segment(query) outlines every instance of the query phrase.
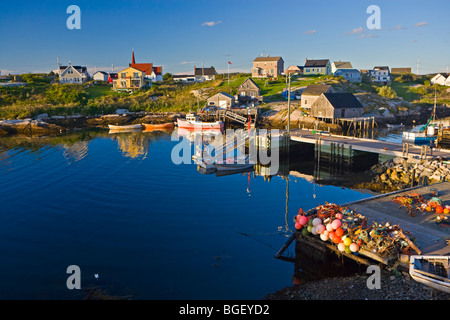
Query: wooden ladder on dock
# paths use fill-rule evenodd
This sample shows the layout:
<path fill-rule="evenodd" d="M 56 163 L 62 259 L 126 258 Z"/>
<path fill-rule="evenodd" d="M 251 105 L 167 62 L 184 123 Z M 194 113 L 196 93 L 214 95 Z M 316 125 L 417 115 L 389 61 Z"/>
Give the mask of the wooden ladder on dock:
<path fill-rule="evenodd" d="M 244 125 L 246 125 L 248 120 L 246 117 L 240 115 L 228 110 L 226 110 L 225 115 L 225 117 L 229 119 L 243 124 Z"/>

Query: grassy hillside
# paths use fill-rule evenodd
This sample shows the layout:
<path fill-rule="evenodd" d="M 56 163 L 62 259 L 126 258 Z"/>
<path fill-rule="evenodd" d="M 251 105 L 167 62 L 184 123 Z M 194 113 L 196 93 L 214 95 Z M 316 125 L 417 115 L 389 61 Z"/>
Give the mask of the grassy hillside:
<path fill-rule="evenodd" d="M 86 115 L 113 113 L 117 108 L 125 108 L 131 111 L 147 111 L 151 112 L 172 111 L 177 112 L 195 110 L 204 106 L 208 97 L 220 92 L 226 92 L 236 96 L 237 89 L 251 74 L 231 74 L 229 81 L 227 75 L 217 75 L 217 80 L 191 84 L 184 84 L 167 81 L 160 83 L 154 83 L 151 88 L 137 91 L 132 94 L 114 92 L 109 84 L 95 84 L 91 82 L 82 85 L 53 83 L 53 76 L 44 74 L 22 75 L 22 80 L 29 84 L 22 87 L 0 87 L 0 119 L 7 119 L 33 117 L 41 113 L 46 113 L 50 115 L 69 115 L 78 113 Z M 396 76 L 389 90 L 392 94 L 412 103 L 432 103 L 434 99 L 434 87 L 429 86 L 429 78 L 412 76 Z M 342 77 L 326 76 L 294 76 L 291 80 L 291 89 L 295 90 L 311 84 L 334 84 L 347 92 L 359 93 L 363 92 L 375 95 L 382 94 L 380 86 L 370 83 L 353 84 L 345 81 Z M 282 101 L 287 100 L 280 94 L 286 89 L 286 79 L 282 77 L 277 80 L 253 79 L 260 87 L 265 102 Z M 442 102 L 450 103 L 450 98 L 446 87 L 437 87 L 438 104 Z"/>

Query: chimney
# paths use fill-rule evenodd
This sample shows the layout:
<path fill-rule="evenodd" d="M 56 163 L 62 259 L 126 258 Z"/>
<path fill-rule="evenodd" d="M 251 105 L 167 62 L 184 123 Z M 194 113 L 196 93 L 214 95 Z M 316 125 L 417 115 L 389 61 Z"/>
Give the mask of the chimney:
<path fill-rule="evenodd" d="M 341 60 L 338 61 L 341 62 Z"/>
<path fill-rule="evenodd" d="M 132 50 L 132 62 L 130 63 L 135 64 L 135 61 L 134 50 Z"/>
<path fill-rule="evenodd" d="M 267 54 L 267 57 L 269 57 L 269 54 Z"/>
<path fill-rule="evenodd" d="M 307 62 L 307 58 L 305 58 L 305 65 Z"/>

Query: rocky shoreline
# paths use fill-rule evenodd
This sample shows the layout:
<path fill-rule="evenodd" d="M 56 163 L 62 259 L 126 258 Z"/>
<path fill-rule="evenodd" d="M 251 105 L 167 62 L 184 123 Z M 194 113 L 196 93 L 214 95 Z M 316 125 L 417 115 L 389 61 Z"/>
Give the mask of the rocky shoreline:
<path fill-rule="evenodd" d="M 386 270 L 382 270 L 381 274 L 380 289 L 369 289 L 367 285 L 369 274 L 356 274 L 352 276 L 328 278 L 320 280 L 310 281 L 289 287 L 284 288 L 276 292 L 269 294 L 262 299 L 267 300 L 450 300 L 450 294 L 433 289 L 413 280 L 406 271 L 396 275 Z"/>
<path fill-rule="evenodd" d="M 424 160 L 412 159 L 406 159 L 399 157 L 372 166 L 370 171 L 371 181 L 359 183 L 352 187 L 359 189 L 367 189 L 378 192 L 388 192 L 405 189 L 411 187 L 419 185 L 427 185 L 440 182 L 450 181 L 450 161 L 443 159 Z"/>
<path fill-rule="evenodd" d="M 49 117 L 45 115 L 38 116 L 36 119 L 10 120 L 6 120 L 0 121 L 0 136 L 19 134 L 30 135 L 42 135 L 63 133 L 76 128 L 108 128 L 108 124 L 117 125 L 125 125 L 143 123 L 159 123 L 174 122 L 178 117 L 183 117 L 186 113 L 167 112 L 161 113 L 139 112 L 119 112 L 115 114 L 88 116 L 77 115 L 63 116 L 55 116 Z"/>

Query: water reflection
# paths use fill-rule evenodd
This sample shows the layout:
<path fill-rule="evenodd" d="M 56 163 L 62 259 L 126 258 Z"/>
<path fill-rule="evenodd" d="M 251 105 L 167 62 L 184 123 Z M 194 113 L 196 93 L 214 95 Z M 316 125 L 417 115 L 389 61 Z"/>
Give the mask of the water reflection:
<path fill-rule="evenodd" d="M 127 157 L 132 158 L 142 157 L 142 159 L 145 159 L 148 153 L 150 142 L 150 136 L 147 136 L 140 133 L 120 133 L 112 137 L 112 140 L 116 141 L 118 145 L 118 149 L 122 152 L 123 155 Z"/>
<path fill-rule="evenodd" d="M 9 159 L 23 152 L 29 152 L 35 154 L 40 158 L 46 156 L 48 150 L 62 150 L 62 154 L 64 158 L 69 165 L 79 162 L 87 157 L 89 153 L 89 145 L 91 141 L 97 138 L 105 138 L 113 140 L 117 143 L 117 147 L 121 154 L 125 157 L 134 159 L 139 158 L 145 159 L 149 153 L 149 148 L 151 141 L 163 138 L 170 139 L 170 131 L 156 130 L 146 132 L 144 131 L 125 132 L 120 130 L 117 132 L 91 129 L 72 132 L 68 134 L 53 136 L 30 137 L 18 135 L 9 137 L 2 137 L 0 140 L 0 166 L 4 167 L 11 163 Z"/>
<path fill-rule="evenodd" d="M 12 298 L 73 298 L 72 293 L 56 282 L 54 276 L 66 261 L 80 261 L 88 274 L 100 273 L 100 279 L 125 285 L 136 298 L 153 299 L 230 299 L 257 298 L 284 285 L 291 275 L 292 266 L 272 260 L 274 252 L 284 243 L 284 235 L 298 206 L 311 207 L 318 205 L 309 197 L 310 185 L 293 176 L 293 170 L 310 176 L 314 164 L 314 152 L 306 146 L 291 149 L 290 157 L 281 156 L 277 179 L 261 164 L 253 171 L 218 178 L 198 174 L 194 165 L 176 165 L 167 157 L 175 144 L 166 132 L 110 133 L 106 130 L 91 130 L 58 136 L 27 139 L 20 137 L 0 138 L 1 162 L 11 162 L 15 169 L 1 174 L 3 185 L 1 195 L 5 208 L 0 220 L 2 239 L 1 254 L 6 258 L 0 270 L 5 275 L 3 297 Z M 362 197 L 361 193 L 325 186 L 317 201 L 355 200 Z M 33 255 L 49 257 L 34 260 L 30 270 L 30 259 Z M 183 261 L 183 274 L 179 273 L 179 261 Z M 146 157 L 146 161 L 131 161 L 141 157 Z M 218 261 L 210 257 L 222 257 Z M 251 238 L 259 242 L 247 241 Z"/>
<path fill-rule="evenodd" d="M 81 141 L 70 144 L 63 143 L 62 146 L 65 149 L 63 153 L 64 158 L 67 160 L 68 164 L 70 164 L 83 160 L 88 154 L 88 142 L 86 141 Z"/>

